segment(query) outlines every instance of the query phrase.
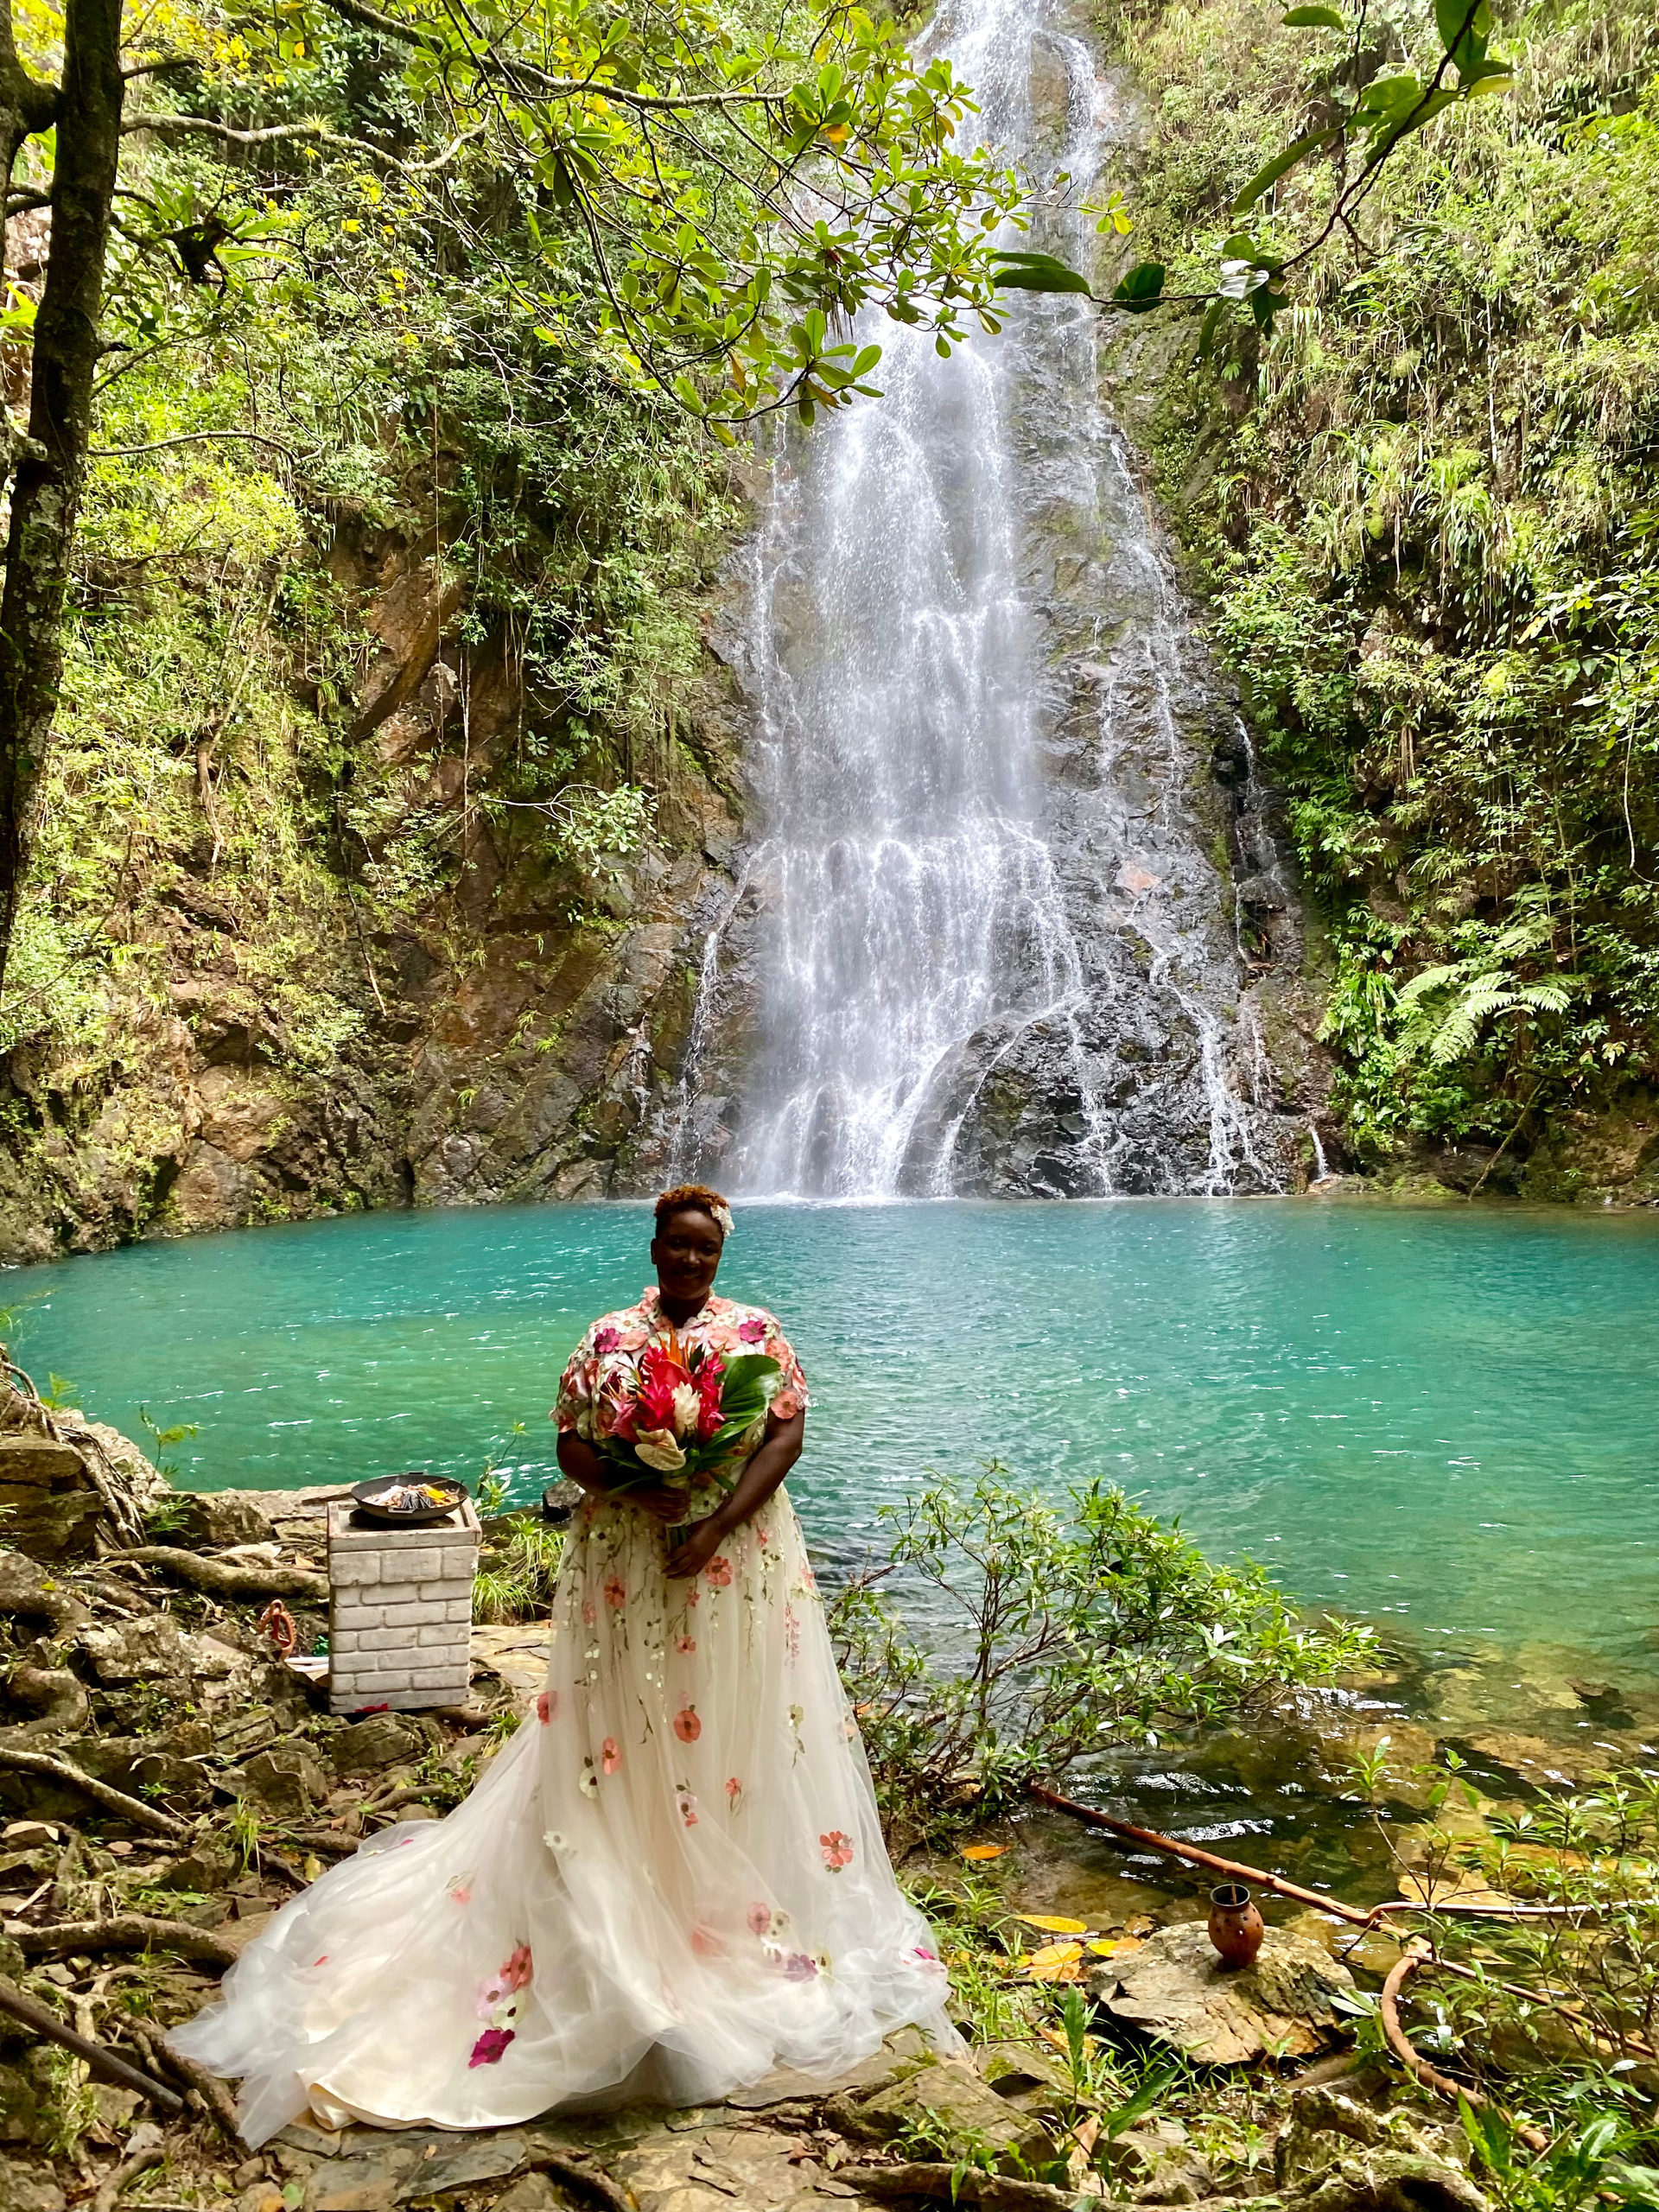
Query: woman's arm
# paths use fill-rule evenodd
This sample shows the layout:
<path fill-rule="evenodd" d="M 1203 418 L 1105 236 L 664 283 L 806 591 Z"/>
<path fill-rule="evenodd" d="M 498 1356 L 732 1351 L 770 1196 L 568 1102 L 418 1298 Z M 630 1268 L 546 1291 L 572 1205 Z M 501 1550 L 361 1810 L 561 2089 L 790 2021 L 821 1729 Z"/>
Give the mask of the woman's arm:
<path fill-rule="evenodd" d="M 556 1450 L 560 1470 L 593 1496 L 609 1498 L 613 1493 L 613 1478 L 606 1463 L 593 1447 L 572 1429 L 559 1433 Z M 639 1506 L 666 1522 L 677 1522 L 683 1517 L 685 1508 L 684 1494 L 661 1485 L 630 1487 L 626 1492 L 626 1502 Z"/>
<path fill-rule="evenodd" d="M 713 1513 L 693 1524 L 691 1535 L 669 1556 L 665 1572 L 672 1578 L 691 1577 L 701 1571 L 725 1539 L 748 1521 L 773 1494 L 800 1456 L 804 1445 L 805 1414 L 804 1409 L 785 1421 L 769 1414 L 766 1438 L 747 1462 L 733 1491 Z"/>

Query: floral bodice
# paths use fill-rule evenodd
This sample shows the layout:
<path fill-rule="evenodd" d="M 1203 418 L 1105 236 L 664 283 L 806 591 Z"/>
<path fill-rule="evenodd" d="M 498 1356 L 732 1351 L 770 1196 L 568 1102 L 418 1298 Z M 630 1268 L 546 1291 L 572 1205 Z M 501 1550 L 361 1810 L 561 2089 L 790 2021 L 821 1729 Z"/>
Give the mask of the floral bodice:
<path fill-rule="evenodd" d="M 588 1441 L 593 1441 L 593 1408 L 607 1372 L 655 1339 L 667 1339 L 671 1328 L 660 1309 L 658 1291 L 650 1286 L 634 1306 L 603 1315 L 588 1328 L 564 1369 L 552 1414 L 561 1433 L 572 1430 Z M 810 1391 L 798 1360 L 776 1319 L 767 1311 L 711 1294 L 699 1312 L 673 1332 L 683 1344 L 699 1343 L 727 1357 L 757 1351 L 777 1360 L 782 1373 L 770 1410 L 781 1421 L 788 1421 L 810 1405 Z"/>

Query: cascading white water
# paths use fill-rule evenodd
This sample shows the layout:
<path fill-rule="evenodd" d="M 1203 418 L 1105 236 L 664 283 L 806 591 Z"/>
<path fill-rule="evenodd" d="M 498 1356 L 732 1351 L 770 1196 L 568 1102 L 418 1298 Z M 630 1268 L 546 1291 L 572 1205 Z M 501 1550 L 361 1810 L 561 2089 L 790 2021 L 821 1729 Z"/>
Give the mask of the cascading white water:
<path fill-rule="evenodd" d="M 1071 1193 L 1272 1186 L 1283 1166 L 1266 1102 L 1234 1096 L 1232 1059 L 1241 949 L 1207 824 L 1192 801 L 1193 652 L 1121 436 L 1099 400 L 1097 312 L 1087 300 L 1011 297 L 1006 330 L 941 360 L 929 334 L 873 318 L 884 397 L 774 448 L 769 505 L 748 550 L 746 634 L 733 652 L 754 713 L 750 760 L 760 830 L 733 897 L 708 934 L 673 1157 L 749 1192 L 857 1196 L 988 1190 Z M 1094 232 L 1075 209 L 1110 138 L 1112 99 L 1054 0 L 946 0 L 933 39 L 976 92 L 983 137 L 1027 166 L 1044 206 L 1035 241 L 1086 267 Z M 744 1001 L 721 1060 L 722 991 Z"/>

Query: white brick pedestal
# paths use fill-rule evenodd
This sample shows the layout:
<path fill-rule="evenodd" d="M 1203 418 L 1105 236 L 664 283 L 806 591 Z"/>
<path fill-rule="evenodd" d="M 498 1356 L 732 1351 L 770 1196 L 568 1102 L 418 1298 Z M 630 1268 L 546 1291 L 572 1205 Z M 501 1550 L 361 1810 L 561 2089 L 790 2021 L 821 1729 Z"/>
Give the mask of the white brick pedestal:
<path fill-rule="evenodd" d="M 407 1710 L 465 1703 L 469 1690 L 472 1587 L 480 1532 L 474 1505 L 467 1500 L 441 1523 L 403 1529 L 359 1520 L 349 1499 L 328 1507 L 328 1569 L 331 1586 L 329 1697 L 332 1713 L 348 1713 L 370 1705 Z"/>

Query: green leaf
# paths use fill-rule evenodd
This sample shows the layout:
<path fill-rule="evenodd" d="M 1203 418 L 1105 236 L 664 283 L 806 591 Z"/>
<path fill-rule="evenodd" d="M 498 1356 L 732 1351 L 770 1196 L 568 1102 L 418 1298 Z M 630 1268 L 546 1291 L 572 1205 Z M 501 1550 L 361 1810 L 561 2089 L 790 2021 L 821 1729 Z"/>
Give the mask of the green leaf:
<path fill-rule="evenodd" d="M 1483 57 L 1491 30 L 1491 12 L 1485 0 L 1481 0 L 1471 9 L 1469 0 L 1435 0 L 1434 13 L 1437 30 L 1443 48 L 1463 67 L 1465 56 L 1477 62 Z"/>
<path fill-rule="evenodd" d="M 1020 289 L 1039 293 L 1092 295 L 1087 279 L 1054 257 L 1039 252 L 999 251 L 994 257 L 1000 265 L 994 271 L 993 282 L 1000 288 Z"/>
<path fill-rule="evenodd" d="M 1340 135 L 1340 125 L 1335 125 L 1300 138 L 1278 154 L 1260 170 L 1234 201 L 1230 213 L 1236 217 L 1244 214 L 1279 178 L 1304 157 Z"/>
<path fill-rule="evenodd" d="M 1221 298 L 1211 302 L 1205 313 L 1201 324 L 1198 345 L 1198 358 L 1203 361 L 1209 358 L 1216 334 L 1219 327 L 1226 303 Z"/>
<path fill-rule="evenodd" d="M 1160 2102 L 1177 2079 L 1179 2069 L 1173 2063 L 1158 2067 L 1147 2074 L 1135 2093 L 1122 2105 L 1103 2116 L 1102 2127 L 1108 2138 L 1112 2139 Z"/>
<path fill-rule="evenodd" d="M 1305 5 L 1293 8 L 1281 17 L 1284 26 L 1294 28 L 1322 27 L 1343 29 L 1346 28 L 1345 20 L 1339 11 L 1332 7 L 1322 5 Z"/>
<path fill-rule="evenodd" d="M 1161 302 L 1166 270 L 1164 264 L 1148 261 L 1137 265 L 1129 270 L 1115 289 L 1112 296 L 1113 304 L 1130 313 L 1144 313 L 1158 306 Z"/>

